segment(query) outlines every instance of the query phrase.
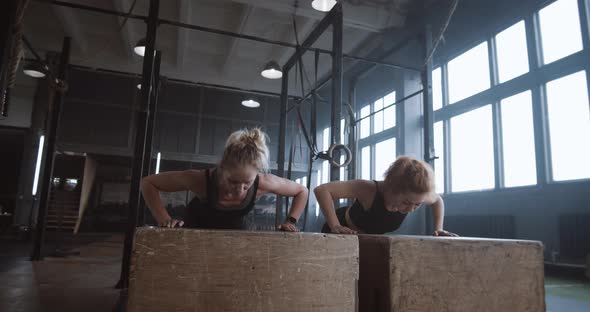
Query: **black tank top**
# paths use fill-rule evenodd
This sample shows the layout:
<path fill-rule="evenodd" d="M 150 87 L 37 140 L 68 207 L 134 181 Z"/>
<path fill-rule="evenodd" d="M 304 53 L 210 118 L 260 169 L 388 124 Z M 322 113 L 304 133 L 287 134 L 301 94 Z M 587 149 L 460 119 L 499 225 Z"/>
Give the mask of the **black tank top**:
<path fill-rule="evenodd" d="M 234 207 L 228 207 L 224 209 L 217 208 L 218 188 L 216 169 L 205 171 L 206 177 L 206 184 L 207 200 L 203 201 L 197 197 L 193 198 L 187 207 L 186 213 L 184 221 L 186 227 L 195 228 L 220 229 L 245 229 L 244 218 L 254 207 L 255 203 L 259 180 L 259 176 L 257 176 L 253 184 L 248 191 L 244 200 L 240 206 Z"/>
<path fill-rule="evenodd" d="M 364 233 L 369 234 L 383 234 L 397 230 L 401 225 L 407 214 L 404 214 L 397 211 L 392 212 L 385 209 L 384 198 L 378 187 L 377 181 L 375 181 L 376 191 L 372 205 L 369 210 L 365 210 L 357 198 L 349 210 L 349 215 L 351 220 L 356 227 Z"/>

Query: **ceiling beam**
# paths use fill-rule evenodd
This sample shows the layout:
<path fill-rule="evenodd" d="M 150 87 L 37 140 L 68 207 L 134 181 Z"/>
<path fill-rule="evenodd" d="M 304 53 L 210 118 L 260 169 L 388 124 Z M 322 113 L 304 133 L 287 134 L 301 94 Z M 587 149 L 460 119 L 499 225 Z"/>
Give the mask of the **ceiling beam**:
<path fill-rule="evenodd" d="M 70 37 L 71 37 L 84 56 L 88 52 L 89 48 L 89 43 L 86 36 L 83 33 L 81 24 L 77 14 L 71 9 L 59 6 L 51 6 L 59 20 L 62 25 L 64 32 Z"/>
<path fill-rule="evenodd" d="M 306 38 L 313 29 L 316 24 L 316 20 L 308 18 L 307 17 L 302 25 L 300 24 L 297 25 L 298 39 L 300 43 Z M 277 59 L 279 64 L 282 66 L 285 64 L 290 56 L 293 55 L 294 51 L 293 49 L 285 48 L 280 48 L 281 52 L 276 59 Z M 291 31 L 290 31 L 292 39 L 292 43 L 296 43 L 295 37 L 295 33 L 293 28 L 291 25 Z"/>
<path fill-rule="evenodd" d="M 222 72 L 226 73 L 230 70 L 232 63 L 233 58 L 234 60 L 234 54 L 239 44 L 240 40 L 239 38 L 233 38 L 231 41 L 230 47 L 223 62 L 222 67 Z M 237 29 L 237 33 L 242 34 L 247 24 L 249 18 L 252 14 L 254 10 L 254 7 L 247 4 L 243 6 Z"/>
<path fill-rule="evenodd" d="M 180 70 L 184 67 L 185 63 L 185 57 L 188 53 L 189 45 L 188 45 L 190 29 L 179 27 L 177 29 L 177 33 L 176 66 Z M 192 9 L 191 0 L 179 0 L 178 5 L 178 15 L 179 21 L 183 23 L 192 24 Z"/>
<path fill-rule="evenodd" d="M 405 17 L 398 11 L 390 8 L 393 6 L 386 7 L 377 5 L 355 5 L 346 2 L 342 3 L 346 12 L 343 19 L 343 23 L 345 27 L 349 27 L 371 32 L 379 32 L 392 27 L 402 27 L 405 21 Z M 232 0 L 235 2 L 251 5 L 255 7 L 263 8 L 277 12 L 292 14 L 295 9 L 292 0 L 275 0 L 271 1 L 263 0 Z M 321 12 L 314 10 L 311 6 L 311 1 L 302 1 L 306 4 L 297 7 L 297 15 L 313 19 L 318 21 L 322 19 L 326 13 Z M 392 0 L 392 5 L 396 2 Z"/>
<path fill-rule="evenodd" d="M 133 50 L 135 44 L 138 39 L 134 40 L 134 32 L 133 32 L 130 19 L 128 19 L 124 27 L 120 31 L 120 36 L 125 54 L 129 58 L 133 58 L 134 55 Z M 113 0 L 113 4 L 116 11 L 127 12 L 130 10 L 131 4 L 129 0 Z M 123 17 L 118 17 L 118 29 L 123 22 L 124 22 L 125 18 Z"/>

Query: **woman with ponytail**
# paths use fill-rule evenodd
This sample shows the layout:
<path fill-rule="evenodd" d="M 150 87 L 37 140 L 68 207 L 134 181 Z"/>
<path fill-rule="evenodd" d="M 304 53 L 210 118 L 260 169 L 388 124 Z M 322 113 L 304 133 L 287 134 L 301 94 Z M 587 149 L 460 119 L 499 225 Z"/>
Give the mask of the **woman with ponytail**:
<path fill-rule="evenodd" d="M 279 228 L 284 231 L 297 231 L 296 223 L 304 208 L 308 195 L 308 189 L 292 181 L 267 173 L 269 153 L 267 145 L 267 135 L 258 128 L 235 131 L 230 135 L 226 143 L 222 159 L 215 168 L 203 170 L 193 170 L 166 172 L 145 177 L 142 181 L 141 190 L 146 203 L 159 226 L 166 227 L 177 227 L 184 226 L 194 228 L 225 229 L 240 229 L 244 228 L 243 219 L 254 207 L 256 200 L 266 193 L 274 193 L 278 195 L 294 197 L 290 211 L 286 220 Z M 162 204 L 159 192 L 174 192 L 189 190 L 196 195 L 187 207 L 187 213 L 184 220 L 172 219 Z"/>
<path fill-rule="evenodd" d="M 412 212 L 425 203 L 431 206 L 433 212 L 434 236 L 458 236 L 443 229 L 444 209 L 444 203 L 441 197 L 435 192 L 434 175 L 432 168 L 425 162 L 408 157 L 402 156 L 393 163 L 385 173 L 385 181 L 355 180 L 323 184 L 314 189 L 314 193 L 327 222 L 321 232 L 351 234 L 361 233 L 370 234 L 382 234 L 395 231 L 400 227 L 407 214 Z M 335 210 L 333 202 L 341 198 L 348 198 L 356 200 L 350 207 L 345 207 Z"/>

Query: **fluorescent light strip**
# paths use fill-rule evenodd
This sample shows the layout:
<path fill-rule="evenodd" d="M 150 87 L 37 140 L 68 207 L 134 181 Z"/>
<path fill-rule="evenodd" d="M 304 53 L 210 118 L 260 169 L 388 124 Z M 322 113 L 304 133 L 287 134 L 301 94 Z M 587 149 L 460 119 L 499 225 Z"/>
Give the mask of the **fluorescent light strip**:
<path fill-rule="evenodd" d="M 35 196 L 37 192 L 40 169 L 41 165 L 42 155 L 44 144 L 44 136 L 43 134 L 40 138 L 37 157 L 35 171 L 33 185 L 32 191 L 32 195 Z"/>
<path fill-rule="evenodd" d="M 157 157 L 156 167 L 155 174 L 158 174 L 160 169 L 160 166 L 161 154 L 162 153 L 158 152 Z"/>

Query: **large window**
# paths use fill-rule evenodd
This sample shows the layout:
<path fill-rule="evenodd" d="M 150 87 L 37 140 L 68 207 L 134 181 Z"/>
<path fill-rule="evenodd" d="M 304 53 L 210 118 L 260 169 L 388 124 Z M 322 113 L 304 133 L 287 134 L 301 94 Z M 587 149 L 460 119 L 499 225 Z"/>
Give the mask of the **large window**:
<path fill-rule="evenodd" d="M 396 138 L 391 138 L 380 142 L 375 145 L 375 179 L 381 180 L 384 176 L 384 173 L 395 160 L 396 158 Z"/>
<path fill-rule="evenodd" d="M 585 71 L 582 71 L 548 82 L 546 86 L 551 154 L 553 180 L 558 181 L 575 179 L 590 178 L 590 163 L 587 158 L 590 153 L 590 118 L 586 77 Z"/>
<path fill-rule="evenodd" d="M 539 20 L 543 60 L 544 64 L 547 64 L 579 51 L 583 49 L 581 30 L 578 9 L 577 0 L 558 0 L 539 11 Z"/>
<path fill-rule="evenodd" d="M 526 34 L 524 21 L 520 21 L 512 26 L 496 35 L 496 50 L 499 80 L 500 83 L 510 80 L 523 74 L 529 71 L 528 55 L 527 50 Z"/>
<path fill-rule="evenodd" d="M 461 115 L 451 118 L 451 152 L 452 182 L 451 186 L 453 192 L 488 189 L 493 188 L 495 184 L 494 176 L 494 154 L 493 139 L 492 112 L 490 104 Z"/>
<path fill-rule="evenodd" d="M 438 60 L 442 61 L 432 72 L 433 107 L 435 111 L 434 146 L 437 158 L 434 162 L 437 192 L 458 192 L 483 190 L 498 187 L 506 188 L 584 179 L 590 179 L 590 163 L 583 158 L 590 153 L 590 107 L 587 69 L 590 60 L 578 57 L 589 52 L 583 41 L 583 35 L 588 33 L 587 13 L 590 3 L 586 0 L 550 0 L 548 5 L 541 3 L 535 8 L 521 15 L 519 19 L 496 33 L 481 39 L 482 43 L 447 61 L 444 55 L 439 55 Z M 558 61 L 560 66 L 544 65 Z M 507 82 L 518 78 L 519 84 Z M 529 62 L 538 59 L 540 64 Z M 548 151 L 541 154 L 537 151 Z"/>
<path fill-rule="evenodd" d="M 502 100 L 501 105 L 502 140 L 503 146 L 504 184 L 507 187 L 533 185 L 537 183 L 534 135 L 531 92 L 527 91 Z"/>
<path fill-rule="evenodd" d="M 449 103 L 454 103 L 485 90 L 490 87 L 489 63 L 488 54 L 488 47 L 487 42 L 483 42 L 470 50 L 456 57 L 448 63 Z"/>
<path fill-rule="evenodd" d="M 444 141 L 443 122 L 441 121 L 434 124 L 434 142 L 435 154 L 439 158 L 435 160 L 434 166 L 435 172 L 436 193 L 445 193 L 444 176 Z"/>

